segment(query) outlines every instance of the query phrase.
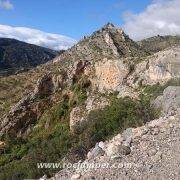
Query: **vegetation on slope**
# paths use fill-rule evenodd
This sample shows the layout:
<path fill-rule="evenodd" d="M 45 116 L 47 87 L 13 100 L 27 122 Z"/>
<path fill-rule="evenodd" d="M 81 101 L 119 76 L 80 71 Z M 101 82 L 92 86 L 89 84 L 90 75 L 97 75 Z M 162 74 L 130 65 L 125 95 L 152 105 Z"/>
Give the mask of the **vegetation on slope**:
<path fill-rule="evenodd" d="M 33 75 L 32 76 L 32 72 L 29 71 L 28 73 L 23 73 L 16 76 L 0 77 L 0 117 L 1 117 L 10 110 L 11 107 L 19 101 L 22 97 L 26 95 L 34 89 L 34 86 L 39 76 L 39 74 L 37 73 Z"/>
<path fill-rule="evenodd" d="M 54 73 L 58 72 L 59 74 L 59 68 L 56 66 L 57 65 L 52 63 L 47 65 L 47 64 L 39 66 L 38 67 L 33 69 L 26 72 L 20 73 L 16 75 L 6 76 L 8 77 L 1 77 L 0 75 L 0 117 L 1 117 L 8 112 L 9 109 L 18 102 L 21 98 L 25 96 L 34 90 L 37 80 L 45 74 L 50 71 Z"/>
<path fill-rule="evenodd" d="M 37 169 L 37 163 L 44 162 L 61 162 L 63 157 L 67 156 L 67 158 L 76 157 L 82 159 L 88 150 L 98 141 L 105 140 L 125 129 L 128 127 L 135 127 L 141 125 L 147 121 L 147 117 L 146 112 L 150 118 L 154 118 L 154 111 L 142 101 L 134 101 L 129 98 L 119 99 L 112 95 L 108 98 L 112 99 L 110 105 L 101 110 L 94 110 L 89 114 L 88 119 L 91 123 L 81 134 L 77 135 L 71 133 L 69 129 L 69 115 L 72 105 L 69 98 L 64 98 L 61 102 L 44 113 L 41 119 L 34 129 L 34 130 L 28 138 L 15 140 L 7 138 L 7 146 L 1 151 L 0 162 L 0 179 L 12 179 L 35 178 L 40 177 L 45 174 L 52 176 L 57 169 Z M 78 159 L 71 159 L 71 161 L 75 161 Z"/>
<path fill-rule="evenodd" d="M 143 93 L 146 98 L 146 99 L 151 100 L 155 99 L 158 96 L 162 95 L 162 94 L 164 90 L 165 89 L 169 86 L 180 86 L 180 78 L 175 78 L 173 79 L 172 79 L 168 81 L 163 85 L 162 85 L 159 83 L 158 83 L 154 85 L 146 85 L 145 87 L 141 87 L 143 88 Z"/>

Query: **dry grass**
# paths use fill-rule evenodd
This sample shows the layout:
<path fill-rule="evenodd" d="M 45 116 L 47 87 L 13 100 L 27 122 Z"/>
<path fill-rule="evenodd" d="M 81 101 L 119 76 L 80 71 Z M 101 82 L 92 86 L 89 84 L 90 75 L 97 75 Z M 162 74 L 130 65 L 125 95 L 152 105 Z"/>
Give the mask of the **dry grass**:
<path fill-rule="evenodd" d="M 33 69 L 26 72 L 21 73 L 16 75 L 13 75 L 5 77 L 0 77 L 0 117 L 1 117 L 10 110 L 10 106 L 11 107 L 19 101 L 20 99 L 34 90 L 37 80 L 41 77 L 46 73 L 49 72 L 53 72 L 53 74 L 57 74 L 55 73 L 59 72 L 59 67 L 61 67 L 61 63 L 57 62 L 57 63 L 48 62 L 48 63 L 41 65 Z"/>

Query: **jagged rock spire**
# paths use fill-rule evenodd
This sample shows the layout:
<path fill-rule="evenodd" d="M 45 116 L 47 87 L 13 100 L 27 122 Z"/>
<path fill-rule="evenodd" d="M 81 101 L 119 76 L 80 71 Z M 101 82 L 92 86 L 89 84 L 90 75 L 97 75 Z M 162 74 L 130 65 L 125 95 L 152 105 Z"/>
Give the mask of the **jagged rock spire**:
<path fill-rule="evenodd" d="M 115 25 L 109 22 L 105 25 L 104 26 L 103 28 L 106 29 L 110 29 L 115 27 Z"/>
<path fill-rule="evenodd" d="M 111 32 L 112 31 L 116 31 L 120 34 L 126 35 L 125 34 L 122 28 L 119 27 L 114 25 L 115 24 L 109 23 L 108 23 L 104 25 L 101 30 Z"/>

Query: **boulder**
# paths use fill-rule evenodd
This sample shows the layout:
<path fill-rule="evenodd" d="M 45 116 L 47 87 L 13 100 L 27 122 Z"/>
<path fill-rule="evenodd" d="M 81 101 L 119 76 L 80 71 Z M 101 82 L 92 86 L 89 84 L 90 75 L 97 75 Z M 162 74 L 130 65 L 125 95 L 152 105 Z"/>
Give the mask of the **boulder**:
<path fill-rule="evenodd" d="M 180 114 L 180 86 L 170 86 L 168 87 L 164 90 L 163 95 L 158 97 L 154 100 L 153 104 L 155 107 L 156 108 L 161 109 L 162 114 L 165 116 L 172 116 L 176 114 Z"/>
<path fill-rule="evenodd" d="M 104 155 L 105 151 L 100 147 L 98 143 L 97 143 L 95 147 L 87 154 L 87 158 L 90 159 L 96 158 L 96 157 Z"/>
<path fill-rule="evenodd" d="M 107 146 L 106 153 L 109 157 L 113 158 L 117 157 L 121 157 L 123 155 L 127 155 L 131 153 L 131 149 L 130 146 L 126 146 L 120 143 L 120 144 L 113 143 L 109 143 Z"/>

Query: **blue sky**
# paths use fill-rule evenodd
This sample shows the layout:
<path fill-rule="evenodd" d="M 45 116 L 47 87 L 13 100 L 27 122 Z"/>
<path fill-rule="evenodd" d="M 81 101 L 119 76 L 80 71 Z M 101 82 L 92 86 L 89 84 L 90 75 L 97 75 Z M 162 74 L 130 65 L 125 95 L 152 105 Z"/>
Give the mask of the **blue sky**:
<path fill-rule="evenodd" d="M 118 26 L 121 26 L 125 32 L 134 40 L 139 40 L 158 35 L 180 35 L 180 0 L 0 0 L 0 37 L 14 38 L 22 41 L 59 50 L 60 49 L 67 49 L 79 40 L 85 35 L 89 35 L 93 32 L 101 27 L 108 22 L 111 22 Z"/>
<path fill-rule="evenodd" d="M 42 30 L 48 32 L 66 35 L 78 40 L 84 35 L 89 34 L 103 25 L 108 22 L 112 22 L 118 25 L 122 25 L 123 21 L 121 16 L 124 12 L 129 11 L 136 13 L 137 12 L 141 12 L 152 0 L 141 0 L 137 1 L 131 0 L 12 0 L 9 2 L 13 3 L 14 9 L 10 10 L 0 9 L 0 24 L 15 26 L 20 26 L 33 28 Z"/>

